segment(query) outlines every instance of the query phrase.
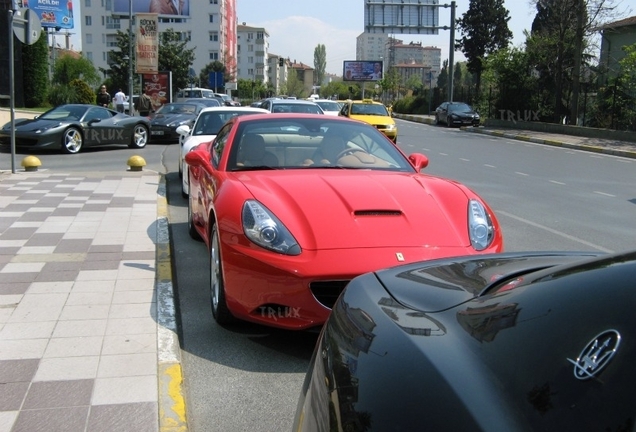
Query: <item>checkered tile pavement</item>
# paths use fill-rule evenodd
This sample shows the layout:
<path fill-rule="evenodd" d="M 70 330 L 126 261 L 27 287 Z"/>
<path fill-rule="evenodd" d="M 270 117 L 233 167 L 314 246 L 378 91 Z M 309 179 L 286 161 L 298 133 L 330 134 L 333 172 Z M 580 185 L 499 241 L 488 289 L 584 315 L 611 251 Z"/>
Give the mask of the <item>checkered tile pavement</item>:
<path fill-rule="evenodd" d="M 157 335 L 157 298 L 155 286 L 157 223 L 157 200 L 159 177 L 156 173 L 130 172 L 115 175 L 67 174 L 38 172 L 0 175 L 0 432 L 64 431 L 153 432 L 159 430 Z"/>

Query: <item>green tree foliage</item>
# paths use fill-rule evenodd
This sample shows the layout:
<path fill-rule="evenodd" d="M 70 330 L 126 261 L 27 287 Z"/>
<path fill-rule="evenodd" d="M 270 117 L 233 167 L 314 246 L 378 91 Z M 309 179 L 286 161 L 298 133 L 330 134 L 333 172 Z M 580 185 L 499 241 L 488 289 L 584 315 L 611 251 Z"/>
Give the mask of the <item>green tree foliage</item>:
<path fill-rule="evenodd" d="M 326 66 L 326 48 L 324 44 L 318 44 L 314 50 L 314 71 L 315 85 L 321 86 L 323 82 L 325 74 Z"/>
<path fill-rule="evenodd" d="M 288 96 L 294 96 L 298 98 L 303 98 L 308 96 L 305 91 L 303 82 L 299 79 L 298 75 L 298 71 L 297 71 L 292 68 L 289 71 L 287 80 L 286 85 L 286 92 Z"/>
<path fill-rule="evenodd" d="M 212 86 L 209 86 L 209 74 L 212 72 L 218 72 L 223 73 L 224 80 L 223 81 L 224 83 L 228 82 L 228 75 L 224 64 L 218 61 L 213 61 L 215 62 L 208 63 L 201 71 L 199 75 L 199 80 L 201 84 L 201 87 L 208 88 L 208 87 L 213 88 Z M 218 92 L 223 92 L 224 88 L 217 88 Z"/>
<path fill-rule="evenodd" d="M 189 70 L 194 61 L 195 57 L 194 50 L 197 48 L 187 49 L 188 42 L 183 40 L 183 34 L 170 29 L 160 33 L 159 38 L 160 43 L 159 48 L 159 71 L 172 71 L 172 77 L 173 85 L 177 88 L 183 88 L 187 86 L 189 81 Z"/>
<path fill-rule="evenodd" d="M 448 84 L 449 80 L 448 75 L 448 60 L 443 60 L 441 69 L 437 79 L 437 88 L 442 95 L 448 95 Z"/>
<path fill-rule="evenodd" d="M 238 79 L 237 82 L 238 96 L 243 102 L 243 103 L 248 105 L 253 102 L 260 100 L 267 97 L 273 96 L 272 91 L 261 81 L 257 81 L 245 79 Z"/>
<path fill-rule="evenodd" d="M 488 87 L 488 97 L 475 107 L 484 115 L 488 115 L 492 118 L 497 118 L 510 112 L 522 118 L 534 119 L 532 113 L 540 110 L 541 108 L 536 90 L 537 86 L 537 79 L 532 71 L 533 67 L 526 52 L 518 48 L 506 48 L 490 55 L 484 65 L 483 78 L 483 84 Z"/>
<path fill-rule="evenodd" d="M 101 81 L 101 77 L 98 71 L 94 66 L 91 61 L 83 57 L 76 58 L 68 54 L 64 54 L 57 59 L 54 66 L 53 77 L 53 84 L 66 84 L 76 79 L 81 79 L 90 86 L 98 86 Z"/>
<path fill-rule="evenodd" d="M 85 104 L 91 104 L 95 103 L 96 99 L 96 95 L 92 88 L 83 80 L 78 78 L 71 81 L 68 86 L 74 89 L 75 97 L 75 102 Z"/>
<path fill-rule="evenodd" d="M 41 106 L 47 101 L 48 85 L 48 43 L 46 33 L 42 32 L 38 40 L 32 45 L 22 45 L 23 55 L 23 59 L 29 59 L 23 62 L 24 98 L 26 107 L 37 107 Z"/>
<path fill-rule="evenodd" d="M 320 93 L 321 97 L 327 98 L 331 97 L 340 100 L 346 99 L 350 96 L 349 85 L 342 81 L 333 81 L 325 85 L 321 86 Z"/>
<path fill-rule="evenodd" d="M 158 67 L 159 71 L 171 71 L 173 85 L 177 88 L 183 88 L 189 86 L 189 70 L 195 58 L 194 51 L 196 47 L 191 49 L 187 48 L 187 41 L 182 40 L 182 34 L 170 28 L 159 34 Z M 109 69 L 101 70 L 109 76 L 109 89 L 128 89 L 129 77 L 129 47 L 130 40 L 128 32 L 117 31 L 116 40 L 117 49 L 109 51 Z M 133 79 L 135 92 L 139 92 L 139 85 L 138 80 Z M 133 74 L 135 74 L 136 66 L 133 52 Z"/>
<path fill-rule="evenodd" d="M 474 76 L 477 93 L 479 93 L 482 68 L 486 56 L 502 48 L 506 48 L 513 36 L 508 27 L 508 22 L 510 18 L 508 10 L 504 6 L 504 0 L 470 0 L 468 11 L 463 14 L 456 22 L 463 36 L 457 40 L 456 47 L 463 52 L 467 60 L 467 68 Z"/>
<path fill-rule="evenodd" d="M 75 103 L 77 102 L 76 88 L 69 85 L 63 84 L 52 85 L 48 95 L 48 100 L 51 105 L 56 106 L 64 104 Z M 96 101 L 93 99 L 92 104 Z"/>

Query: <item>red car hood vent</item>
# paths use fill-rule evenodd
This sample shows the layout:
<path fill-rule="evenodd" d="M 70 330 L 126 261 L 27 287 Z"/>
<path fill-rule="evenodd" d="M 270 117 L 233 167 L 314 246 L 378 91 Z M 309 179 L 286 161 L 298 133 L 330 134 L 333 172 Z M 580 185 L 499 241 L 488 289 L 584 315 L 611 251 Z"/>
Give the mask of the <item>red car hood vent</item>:
<path fill-rule="evenodd" d="M 398 210 L 358 210 L 353 213 L 357 216 L 401 216 L 402 212 Z"/>
<path fill-rule="evenodd" d="M 286 226 L 305 250 L 314 249 L 436 247 L 463 247 L 471 245 L 467 234 L 467 197 L 455 183 L 442 179 L 411 174 L 390 172 L 383 173 L 352 170 L 346 171 L 282 170 L 245 172 L 237 173 L 237 178 L 247 189 L 250 195 L 271 210 Z"/>

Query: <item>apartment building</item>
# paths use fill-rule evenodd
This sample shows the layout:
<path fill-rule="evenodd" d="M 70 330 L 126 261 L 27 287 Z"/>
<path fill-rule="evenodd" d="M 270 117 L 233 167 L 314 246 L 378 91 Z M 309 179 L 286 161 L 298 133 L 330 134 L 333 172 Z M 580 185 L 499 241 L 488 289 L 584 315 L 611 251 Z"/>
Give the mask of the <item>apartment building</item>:
<path fill-rule="evenodd" d="M 270 79 L 269 72 L 268 55 L 269 45 L 269 35 L 265 28 L 247 26 L 245 22 L 237 26 L 237 78 L 262 82 L 267 85 Z"/>
<path fill-rule="evenodd" d="M 188 46 L 195 48 L 195 59 L 192 67 L 198 73 L 208 64 L 217 60 L 223 62 L 231 73 L 236 68 L 237 46 L 237 33 L 236 0 L 191 0 L 185 2 L 187 6 L 176 14 L 159 14 L 159 32 L 165 31 L 170 28 L 181 35 L 183 41 L 188 41 Z M 109 51 L 116 49 L 117 31 L 129 32 L 129 18 L 130 0 L 82 0 L 80 10 L 82 23 L 81 30 L 82 49 L 84 56 L 93 62 L 98 69 L 109 69 Z M 148 2 L 133 2 L 133 14 L 153 12 L 147 9 Z"/>

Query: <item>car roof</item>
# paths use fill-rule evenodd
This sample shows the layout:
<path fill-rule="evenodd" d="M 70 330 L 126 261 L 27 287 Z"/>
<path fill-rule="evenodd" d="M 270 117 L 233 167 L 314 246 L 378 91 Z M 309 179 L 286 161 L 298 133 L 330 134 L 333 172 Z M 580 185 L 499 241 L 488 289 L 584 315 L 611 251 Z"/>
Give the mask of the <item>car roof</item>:
<path fill-rule="evenodd" d="M 278 99 L 272 99 L 271 102 L 274 103 L 295 104 L 318 105 L 313 101 L 298 99 L 284 99 L 280 98 Z"/>
<path fill-rule="evenodd" d="M 228 111 L 237 112 L 235 111 L 257 112 L 267 114 L 271 113 L 268 110 L 260 108 L 247 106 L 220 106 L 216 107 L 207 107 L 201 110 L 200 113 L 211 112 Z"/>
<path fill-rule="evenodd" d="M 259 114 L 255 114 L 247 116 L 238 116 L 235 120 L 242 123 L 245 122 L 252 122 L 265 120 L 288 119 L 292 120 L 297 119 L 312 119 L 325 122 L 335 122 L 362 124 L 374 128 L 368 123 L 346 117 L 317 115 L 312 113 L 271 113 L 267 113 Z"/>

